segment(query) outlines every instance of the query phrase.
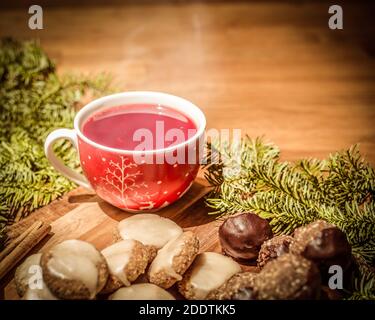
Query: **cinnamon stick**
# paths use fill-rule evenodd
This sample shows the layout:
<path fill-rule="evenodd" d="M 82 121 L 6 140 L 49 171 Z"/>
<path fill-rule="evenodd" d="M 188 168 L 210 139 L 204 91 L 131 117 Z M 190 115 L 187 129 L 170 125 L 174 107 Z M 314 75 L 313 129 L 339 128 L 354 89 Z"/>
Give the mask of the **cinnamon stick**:
<path fill-rule="evenodd" d="M 43 222 L 39 220 L 37 221 L 36 221 L 28 228 L 21 234 L 15 239 L 9 243 L 9 244 L 0 254 L 0 261 L 10 253 L 20 242 L 26 238 L 26 237 L 32 230 L 40 228 L 43 223 Z"/>
<path fill-rule="evenodd" d="M 30 228 L 18 237 L 23 239 L 16 245 L 13 244 L 10 250 L 8 248 L 7 252 L 9 253 L 0 263 L 0 279 L 4 277 L 6 273 L 13 269 L 14 266 L 28 253 L 50 232 L 51 226 L 39 221 L 39 224 L 33 224 L 34 228 Z M 15 242 L 20 239 L 16 238 Z M 25 232 L 29 230 L 29 233 Z"/>

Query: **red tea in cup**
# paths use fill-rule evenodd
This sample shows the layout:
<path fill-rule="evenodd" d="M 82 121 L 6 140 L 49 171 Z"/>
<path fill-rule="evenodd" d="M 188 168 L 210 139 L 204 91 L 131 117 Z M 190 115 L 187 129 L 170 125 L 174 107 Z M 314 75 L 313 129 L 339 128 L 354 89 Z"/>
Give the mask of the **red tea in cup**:
<path fill-rule="evenodd" d="M 47 138 L 45 144 L 45 153 L 52 165 L 69 179 L 86 188 L 94 190 L 100 197 L 115 206 L 131 212 L 154 211 L 164 207 L 178 200 L 191 186 L 198 172 L 201 158 L 206 120 L 201 110 L 189 101 L 169 94 L 154 92 L 124 92 L 94 100 L 79 111 L 74 119 L 74 129 L 59 129 L 52 132 Z M 53 152 L 53 142 L 63 138 L 70 140 L 79 152 L 80 162 L 84 176 L 64 165 Z"/>
<path fill-rule="evenodd" d="M 83 125 L 83 134 L 91 140 L 97 143 L 111 148 L 115 148 L 123 150 L 153 150 L 162 149 L 185 141 L 196 133 L 196 125 L 188 116 L 170 107 L 154 104 L 132 104 L 112 107 L 103 111 L 99 111 L 90 116 Z M 150 137 L 148 144 L 143 140 Z M 173 133 L 179 132 L 178 135 Z"/>

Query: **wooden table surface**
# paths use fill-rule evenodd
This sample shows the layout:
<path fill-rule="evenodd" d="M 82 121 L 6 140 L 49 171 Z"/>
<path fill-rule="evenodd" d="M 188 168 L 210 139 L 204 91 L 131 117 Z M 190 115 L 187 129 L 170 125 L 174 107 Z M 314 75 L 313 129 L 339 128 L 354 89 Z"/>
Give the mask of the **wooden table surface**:
<path fill-rule="evenodd" d="M 209 128 L 238 128 L 254 137 L 262 134 L 279 145 L 285 158 L 291 160 L 303 157 L 325 157 L 331 152 L 359 142 L 369 161 L 375 164 L 375 30 L 373 6 L 364 7 L 357 1 L 344 5 L 344 30 L 331 31 L 328 27 L 328 9 L 330 2 L 301 1 L 273 2 L 268 1 L 244 2 L 175 3 L 165 2 L 154 4 L 148 2 L 125 4 L 115 0 L 113 5 L 94 4 L 82 6 L 64 6 L 44 7 L 44 30 L 29 30 L 27 24 L 27 6 L 0 10 L 0 36 L 10 35 L 19 38 L 39 38 L 43 46 L 56 62 L 61 72 L 67 71 L 93 73 L 104 71 L 114 74 L 115 82 L 122 90 L 154 90 L 167 92 L 187 98 L 197 104 L 206 114 Z"/>

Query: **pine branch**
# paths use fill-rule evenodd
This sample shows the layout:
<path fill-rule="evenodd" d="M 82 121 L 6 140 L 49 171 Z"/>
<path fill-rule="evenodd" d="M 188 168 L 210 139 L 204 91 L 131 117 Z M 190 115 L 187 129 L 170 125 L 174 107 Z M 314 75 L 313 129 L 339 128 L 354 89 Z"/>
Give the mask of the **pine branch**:
<path fill-rule="evenodd" d="M 363 263 L 359 263 L 359 270 L 360 274 L 354 281 L 354 289 L 352 294 L 349 298 L 349 300 L 375 300 L 375 275 L 374 271 L 370 269 L 367 265 Z"/>
<path fill-rule="evenodd" d="M 328 160 L 329 173 L 324 182 L 323 187 L 327 195 L 327 201 L 333 202 L 340 207 L 344 207 L 348 201 L 354 201 L 360 204 L 363 202 L 369 193 L 373 195 L 375 194 L 375 170 L 367 164 L 362 158 L 356 145 L 355 145 L 348 150 L 344 152 L 331 155 Z"/>
<path fill-rule="evenodd" d="M 323 182 L 324 176 L 328 168 L 327 169 L 327 164 L 325 160 L 313 159 L 304 159 L 297 161 L 295 164 L 295 169 L 300 172 L 303 176 L 303 177 L 307 179 L 312 183 L 314 187 L 318 189 L 322 192 L 324 190 L 320 190 L 322 182 Z"/>
<path fill-rule="evenodd" d="M 259 214 L 262 217 L 270 220 L 270 224 L 275 234 L 291 234 L 294 230 L 296 228 L 316 220 L 317 214 L 316 205 L 309 205 L 305 202 L 301 202 L 287 194 L 275 191 L 271 192 L 265 192 L 257 192 L 253 197 L 249 199 L 249 210 Z"/>

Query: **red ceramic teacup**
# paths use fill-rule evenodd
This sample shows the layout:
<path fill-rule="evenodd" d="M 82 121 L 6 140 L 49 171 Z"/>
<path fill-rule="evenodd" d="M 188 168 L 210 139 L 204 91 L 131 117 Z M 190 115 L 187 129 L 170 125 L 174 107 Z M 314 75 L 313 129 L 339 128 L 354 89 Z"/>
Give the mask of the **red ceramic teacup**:
<path fill-rule="evenodd" d="M 74 129 L 58 129 L 49 134 L 45 142 L 45 154 L 55 169 L 74 182 L 83 187 L 93 190 L 104 200 L 121 209 L 133 212 L 150 211 L 155 211 L 176 201 L 188 190 L 196 177 L 202 156 L 202 149 L 206 120 L 204 115 L 198 107 L 185 99 L 164 93 L 152 92 L 125 92 L 104 97 L 93 101 L 81 109 L 77 114 L 74 121 Z M 162 149 L 148 150 L 124 150 L 109 147 L 96 143 L 83 134 L 82 126 L 93 113 L 117 106 L 130 104 L 158 104 L 167 106 L 187 116 L 195 123 L 196 131 L 194 135 L 182 142 Z M 69 139 L 78 152 L 84 176 L 64 165 L 53 153 L 53 143 L 58 139 Z M 168 159 L 174 159 L 177 153 L 182 154 L 178 161 L 164 161 Z"/>

